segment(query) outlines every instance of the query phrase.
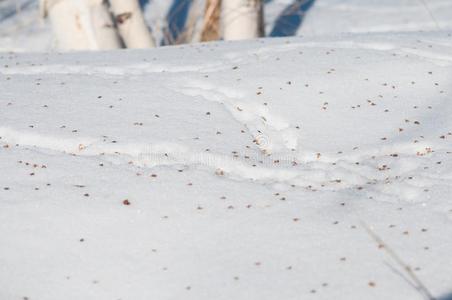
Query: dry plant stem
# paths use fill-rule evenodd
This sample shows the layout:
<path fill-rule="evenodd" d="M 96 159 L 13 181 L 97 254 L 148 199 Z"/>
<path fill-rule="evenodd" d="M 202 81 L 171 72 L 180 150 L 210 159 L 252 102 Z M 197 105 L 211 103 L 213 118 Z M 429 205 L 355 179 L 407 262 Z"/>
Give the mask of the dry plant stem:
<path fill-rule="evenodd" d="M 206 41 L 220 40 L 220 22 L 221 4 L 221 0 L 207 0 L 205 8 L 204 19 L 201 37 L 201 41 L 205 42 Z"/>
<path fill-rule="evenodd" d="M 409 277 L 415 284 L 417 286 L 417 290 L 426 298 L 424 299 L 432 300 L 436 300 L 431 293 L 423 283 L 416 275 L 412 270 L 410 266 L 403 261 L 392 248 L 391 248 L 365 223 L 361 220 L 361 225 L 366 231 L 373 240 L 377 243 L 379 247 L 385 250 L 391 258 L 393 258 L 396 263 L 404 270 Z"/>

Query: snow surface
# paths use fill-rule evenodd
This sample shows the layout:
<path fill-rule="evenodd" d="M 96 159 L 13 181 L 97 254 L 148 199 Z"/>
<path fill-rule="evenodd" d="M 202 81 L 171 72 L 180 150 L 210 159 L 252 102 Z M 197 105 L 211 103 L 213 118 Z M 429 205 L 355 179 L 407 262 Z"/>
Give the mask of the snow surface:
<path fill-rule="evenodd" d="M 452 33 L 434 29 L 423 32 L 409 31 L 328 34 L 316 36 L 164 47 L 151 50 L 73 53 L 0 53 L 0 299 L 54 300 L 59 299 L 123 299 L 424 299 L 405 271 L 363 230 L 362 221 L 374 230 L 411 268 L 438 300 L 451 300 L 452 287 L 452 118 L 451 90 L 452 72 Z M 323 9 L 319 0 L 311 12 L 321 14 Z M 313 21 L 307 18 L 304 28 L 309 29 Z"/>
<path fill-rule="evenodd" d="M 285 299 L 308 298 L 332 299 L 414 299 L 420 296 L 401 274 L 358 224 L 363 219 L 408 261 L 436 296 L 451 290 L 452 206 L 450 199 L 452 174 L 450 82 L 452 72 L 451 35 L 440 33 L 427 35 L 401 34 L 389 37 L 375 34 L 323 40 L 292 38 L 233 43 L 193 45 L 153 50 L 82 54 L 1 54 L 0 126 L 1 202 L 0 294 L 2 299 L 131 299 Z"/>

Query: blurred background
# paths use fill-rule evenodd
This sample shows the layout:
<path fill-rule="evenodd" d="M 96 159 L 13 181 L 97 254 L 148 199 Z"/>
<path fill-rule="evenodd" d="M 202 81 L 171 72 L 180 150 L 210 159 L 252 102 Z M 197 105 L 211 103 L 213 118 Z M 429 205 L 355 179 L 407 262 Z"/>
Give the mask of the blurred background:
<path fill-rule="evenodd" d="M 122 0 L 117 8 L 115 1 L 93 0 L 0 0 L 0 51 L 43 51 L 66 50 L 99 50 L 119 48 L 147 48 L 224 39 L 231 40 L 261 37 L 312 36 L 392 32 L 446 31 L 452 29 L 452 0 L 221 0 Z M 134 1 L 139 7 L 142 17 L 137 13 L 129 14 L 133 9 Z M 99 37 L 101 31 L 94 26 L 108 30 L 110 35 Z M 76 33 L 70 30 L 82 30 L 87 37 L 75 37 Z M 147 32 L 140 32 L 140 17 L 143 19 Z M 111 16 L 102 15 L 101 9 L 107 11 Z M 112 36 L 117 36 L 117 41 L 107 40 Z M 152 39 L 146 43 L 140 43 L 147 38 Z M 125 7 L 120 7 L 123 3 L 127 3 Z"/>

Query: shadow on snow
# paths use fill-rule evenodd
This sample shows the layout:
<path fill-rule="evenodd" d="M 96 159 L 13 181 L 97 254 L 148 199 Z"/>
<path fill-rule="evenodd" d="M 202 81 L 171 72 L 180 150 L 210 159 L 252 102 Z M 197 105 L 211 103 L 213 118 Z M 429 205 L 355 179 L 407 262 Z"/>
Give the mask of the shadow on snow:
<path fill-rule="evenodd" d="M 315 0 L 296 0 L 295 2 L 287 6 L 278 17 L 272 30 L 269 36 L 274 37 L 294 36 L 303 22 L 306 15 L 309 10 L 314 4 Z"/>

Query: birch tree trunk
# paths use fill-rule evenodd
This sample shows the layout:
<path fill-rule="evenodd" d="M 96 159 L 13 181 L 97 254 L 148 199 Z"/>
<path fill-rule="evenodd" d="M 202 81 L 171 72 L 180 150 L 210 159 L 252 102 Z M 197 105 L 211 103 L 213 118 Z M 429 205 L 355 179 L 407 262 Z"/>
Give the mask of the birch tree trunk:
<path fill-rule="evenodd" d="M 201 41 L 206 42 L 204 41 L 220 40 L 220 24 L 221 4 L 222 0 L 207 0 L 204 13 L 204 18 L 202 31 L 201 36 Z M 229 0 L 224 0 L 227 1 Z"/>
<path fill-rule="evenodd" d="M 223 36 L 224 40 L 237 40 L 258 38 L 264 36 L 263 11 L 263 7 L 262 0 L 222 0 L 222 14 Z"/>
<path fill-rule="evenodd" d="M 155 44 L 151 34 L 145 22 L 138 0 L 110 0 L 111 7 L 114 15 L 119 32 L 127 48 L 148 48 L 155 47 Z"/>
<path fill-rule="evenodd" d="M 121 41 L 114 25 L 114 23 L 106 5 L 103 0 L 40 0 L 41 12 L 44 17 L 48 16 L 50 18 L 57 43 L 57 47 L 62 50 L 100 50 L 117 49 L 122 47 Z"/>

